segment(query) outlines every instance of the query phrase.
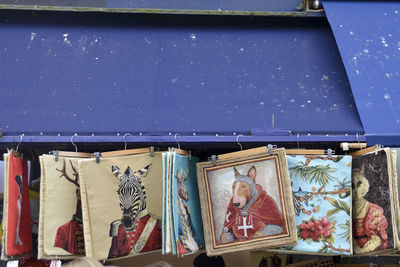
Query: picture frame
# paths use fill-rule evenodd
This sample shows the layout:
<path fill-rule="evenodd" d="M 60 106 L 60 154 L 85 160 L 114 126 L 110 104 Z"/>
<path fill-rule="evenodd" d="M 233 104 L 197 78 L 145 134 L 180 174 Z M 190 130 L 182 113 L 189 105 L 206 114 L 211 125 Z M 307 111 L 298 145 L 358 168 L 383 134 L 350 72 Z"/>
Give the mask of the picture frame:
<path fill-rule="evenodd" d="M 197 163 L 198 183 L 207 256 L 212 256 L 232 252 L 297 244 L 297 235 L 295 225 L 294 213 L 286 155 L 284 148 L 273 149 L 270 153 L 266 147 L 262 147 L 218 156 L 218 161 Z"/>

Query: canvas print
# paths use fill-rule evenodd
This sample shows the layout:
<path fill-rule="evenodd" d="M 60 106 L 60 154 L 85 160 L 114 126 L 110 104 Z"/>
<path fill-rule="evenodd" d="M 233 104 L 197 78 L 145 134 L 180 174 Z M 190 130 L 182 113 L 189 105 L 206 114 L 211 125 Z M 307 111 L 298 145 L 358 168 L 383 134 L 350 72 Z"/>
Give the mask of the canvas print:
<path fill-rule="evenodd" d="M 216 166 L 212 166 L 212 163 L 198 163 L 198 178 L 203 214 L 207 253 L 211 255 L 232 251 L 271 246 L 275 244 L 287 244 L 294 243 L 296 239 L 294 226 L 293 209 L 290 192 L 290 185 L 284 149 L 276 149 L 273 155 L 265 153 L 217 162 Z"/>
<path fill-rule="evenodd" d="M 80 174 L 78 168 L 78 162 L 81 158 L 63 157 L 58 157 L 45 154 L 39 157 L 41 170 L 39 227 L 38 248 L 38 257 L 47 259 L 64 258 L 71 258 L 75 255 L 85 255 L 85 242 L 84 238 L 80 183 Z"/>
<path fill-rule="evenodd" d="M 4 180 L 5 197 L 6 201 L 3 210 L 4 219 L 3 226 L 3 239 L 4 243 L 2 247 L 2 259 L 5 260 L 12 256 L 21 256 L 32 251 L 32 234 L 30 214 L 29 188 L 28 179 L 28 161 L 16 157 L 11 154 L 4 154 L 5 163 L 6 161 Z"/>
<path fill-rule="evenodd" d="M 287 158 L 291 182 L 293 203 L 294 204 L 296 224 L 298 233 L 298 241 L 297 245 L 285 248 L 288 250 L 319 253 L 352 254 L 351 215 L 351 174 L 352 156 L 332 156 L 331 160 L 327 156 L 309 155 L 288 155 Z"/>
<path fill-rule="evenodd" d="M 72 254 L 84 254 L 84 244 L 82 216 L 81 202 L 79 180 L 79 174 L 77 170 L 77 166 L 74 165 L 70 159 L 62 158 L 62 167 L 55 169 L 60 173 L 59 178 L 63 179 L 64 177 L 66 183 L 70 183 L 76 187 L 75 193 L 76 199 L 76 206 L 75 211 L 71 219 L 64 224 L 58 227 L 54 243 L 54 247 L 61 248 L 68 252 Z M 72 172 L 67 173 L 67 160 Z"/>
<path fill-rule="evenodd" d="M 394 218 L 393 214 L 394 210 L 392 199 L 393 194 L 391 186 L 392 181 L 390 149 L 382 149 L 374 153 L 364 154 L 353 159 L 353 172 L 352 176 L 353 196 L 353 238 L 354 253 L 358 254 L 374 252 L 395 248 L 397 236 L 394 232 L 396 226 L 393 222 Z"/>
<path fill-rule="evenodd" d="M 86 254 L 99 260 L 137 255 L 144 253 L 161 249 L 162 245 L 161 225 L 162 211 L 162 164 L 161 153 L 154 153 L 153 157 L 149 152 L 137 155 L 103 158 L 97 164 L 95 159 L 79 160 L 79 168 L 83 218 L 86 247 Z"/>
<path fill-rule="evenodd" d="M 196 170 L 196 164 L 199 158 L 180 155 L 175 152 L 173 168 L 174 171 L 172 176 L 173 186 L 172 195 L 173 199 L 172 203 L 174 236 L 175 244 L 177 248 L 177 253 L 180 255 L 197 252 L 199 250 L 204 248 L 204 238 L 200 204 L 197 181 Z"/>

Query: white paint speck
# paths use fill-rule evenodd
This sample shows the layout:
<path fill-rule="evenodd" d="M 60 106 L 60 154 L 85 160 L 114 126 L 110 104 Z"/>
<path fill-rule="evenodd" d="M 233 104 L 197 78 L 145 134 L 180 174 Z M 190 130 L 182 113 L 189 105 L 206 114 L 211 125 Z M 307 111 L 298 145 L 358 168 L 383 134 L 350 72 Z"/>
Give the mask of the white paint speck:
<path fill-rule="evenodd" d="M 398 14 L 398 11 L 396 10 L 393 12 L 396 14 Z"/>
<path fill-rule="evenodd" d="M 308 100 L 307 103 L 311 103 L 311 100 Z"/>
<path fill-rule="evenodd" d="M 265 103 L 264 102 L 260 102 L 259 104 L 260 106 L 264 106 Z"/>
<path fill-rule="evenodd" d="M 70 35 L 67 33 L 66 33 L 62 35 L 64 36 L 62 37 L 66 38 Z"/>
<path fill-rule="evenodd" d="M 244 51 L 244 48 L 241 48 L 239 49 L 241 53 L 242 52 Z"/>
<path fill-rule="evenodd" d="M 294 103 L 295 101 L 295 99 L 291 99 L 290 102 L 290 103 Z"/>
<path fill-rule="evenodd" d="M 171 79 L 171 83 L 176 83 L 178 81 L 178 77 Z"/>
<path fill-rule="evenodd" d="M 384 95 L 385 100 L 386 99 L 390 99 L 390 95 L 387 93 L 385 94 Z"/>
<path fill-rule="evenodd" d="M 33 32 L 31 34 L 30 40 L 33 41 L 36 36 L 36 34 L 37 33 Z"/>
<path fill-rule="evenodd" d="M 193 32 L 191 35 L 190 33 L 190 38 L 193 40 L 197 39 L 196 38 L 196 36 Z"/>
<path fill-rule="evenodd" d="M 338 26 L 341 28 L 343 28 L 343 25 L 341 24 Z"/>
<path fill-rule="evenodd" d="M 353 36 L 354 35 L 356 34 L 352 31 L 350 31 L 349 34 Z"/>
<path fill-rule="evenodd" d="M 369 53 L 369 50 L 368 49 L 364 49 L 363 52 L 365 53 Z"/>
<path fill-rule="evenodd" d="M 147 44 L 151 44 L 151 42 L 146 36 L 144 39 Z"/>
<path fill-rule="evenodd" d="M 360 74 L 359 70 L 355 70 L 355 72 L 358 76 Z"/>

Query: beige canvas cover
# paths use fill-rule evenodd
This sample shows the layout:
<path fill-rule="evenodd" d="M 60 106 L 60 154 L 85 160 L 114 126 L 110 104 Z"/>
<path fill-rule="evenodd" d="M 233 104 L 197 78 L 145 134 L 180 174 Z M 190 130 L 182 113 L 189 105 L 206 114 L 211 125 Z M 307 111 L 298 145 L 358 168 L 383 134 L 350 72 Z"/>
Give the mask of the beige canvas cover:
<path fill-rule="evenodd" d="M 63 175 L 63 170 L 65 165 L 65 174 L 70 178 L 76 179 L 79 158 L 60 157 L 56 158 L 55 156 L 45 154 L 39 157 L 41 168 L 40 195 L 39 235 L 38 236 L 38 259 L 52 259 L 73 258 L 76 253 L 71 253 L 62 248 L 55 246 L 57 233 L 61 232 L 65 226 L 72 224 L 73 217 L 79 207 L 77 207 L 77 192 L 78 186 L 72 182 L 68 180 Z M 84 254 L 84 245 L 83 234 L 78 233 L 79 240 L 79 247 L 76 254 Z M 72 228 L 74 231 L 70 234 L 76 235 L 77 229 Z"/>
<path fill-rule="evenodd" d="M 156 152 L 152 155 L 148 153 L 137 155 L 115 157 L 109 158 L 101 158 L 99 163 L 96 163 L 96 159 L 87 159 L 79 161 L 79 168 L 82 199 L 82 205 L 86 251 L 86 255 L 100 260 L 104 260 L 108 258 L 111 245 L 113 239 L 110 233 L 112 223 L 121 218 L 123 213 L 120 207 L 120 202 L 118 192 L 118 188 L 121 181 L 113 175 L 113 166 L 115 166 L 124 173 L 128 167 L 133 171 L 137 171 L 145 167 L 150 165 L 146 177 L 142 179 L 146 192 L 146 212 L 153 218 L 162 219 L 162 166 L 161 153 Z M 136 255 L 133 250 L 128 256 Z"/>

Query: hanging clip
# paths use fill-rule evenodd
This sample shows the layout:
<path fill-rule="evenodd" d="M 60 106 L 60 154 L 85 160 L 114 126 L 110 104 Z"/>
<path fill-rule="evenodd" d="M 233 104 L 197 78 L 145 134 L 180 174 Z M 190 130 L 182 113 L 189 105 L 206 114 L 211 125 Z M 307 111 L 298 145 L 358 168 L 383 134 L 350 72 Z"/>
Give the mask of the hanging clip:
<path fill-rule="evenodd" d="M 55 161 L 57 162 L 59 158 L 59 151 L 57 150 L 52 150 L 54 151 L 49 151 L 49 155 L 55 156 Z"/>
<path fill-rule="evenodd" d="M 149 149 L 151 158 L 152 157 L 154 157 L 154 146 L 150 146 Z"/>
<path fill-rule="evenodd" d="M 345 142 L 341 143 L 342 150 L 344 151 L 348 151 L 349 149 L 349 143 L 348 142 Z"/>
<path fill-rule="evenodd" d="M 213 155 L 207 159 L 210 161 L 212 161 L 212 166 L 215 166 L 216 165 L 217 157 L 216 155 Z"/>
<path fill-rule="evenodd" d="M 375 155 L 377 155 L 379 150 L 383 148 L 383 146 L 379 144 L 375 144 Z"/>
<path fill-rule="evenodd" d="M 93 155 L 91 156 L 96 158 L 96 163 L 100 163 L 101 152 L 100 154 L 100 152 L 96 152 L 92 154 Z"/>
<path fill-rule="evenodd" d="M 277 145 L 268 144 L 267 146 L 268 152 L 270 155 L 273 154 L 273 149 L 276 149 L 277 147 Z"/>
<path fill-rule="evenodd" d="M 332 158 L 332 155 L 335 154 L 335 151 L 329 148 L 328 150 L 327 148 L 327 153 L 326 151 L 329 160 L 333 159 Z"/>

